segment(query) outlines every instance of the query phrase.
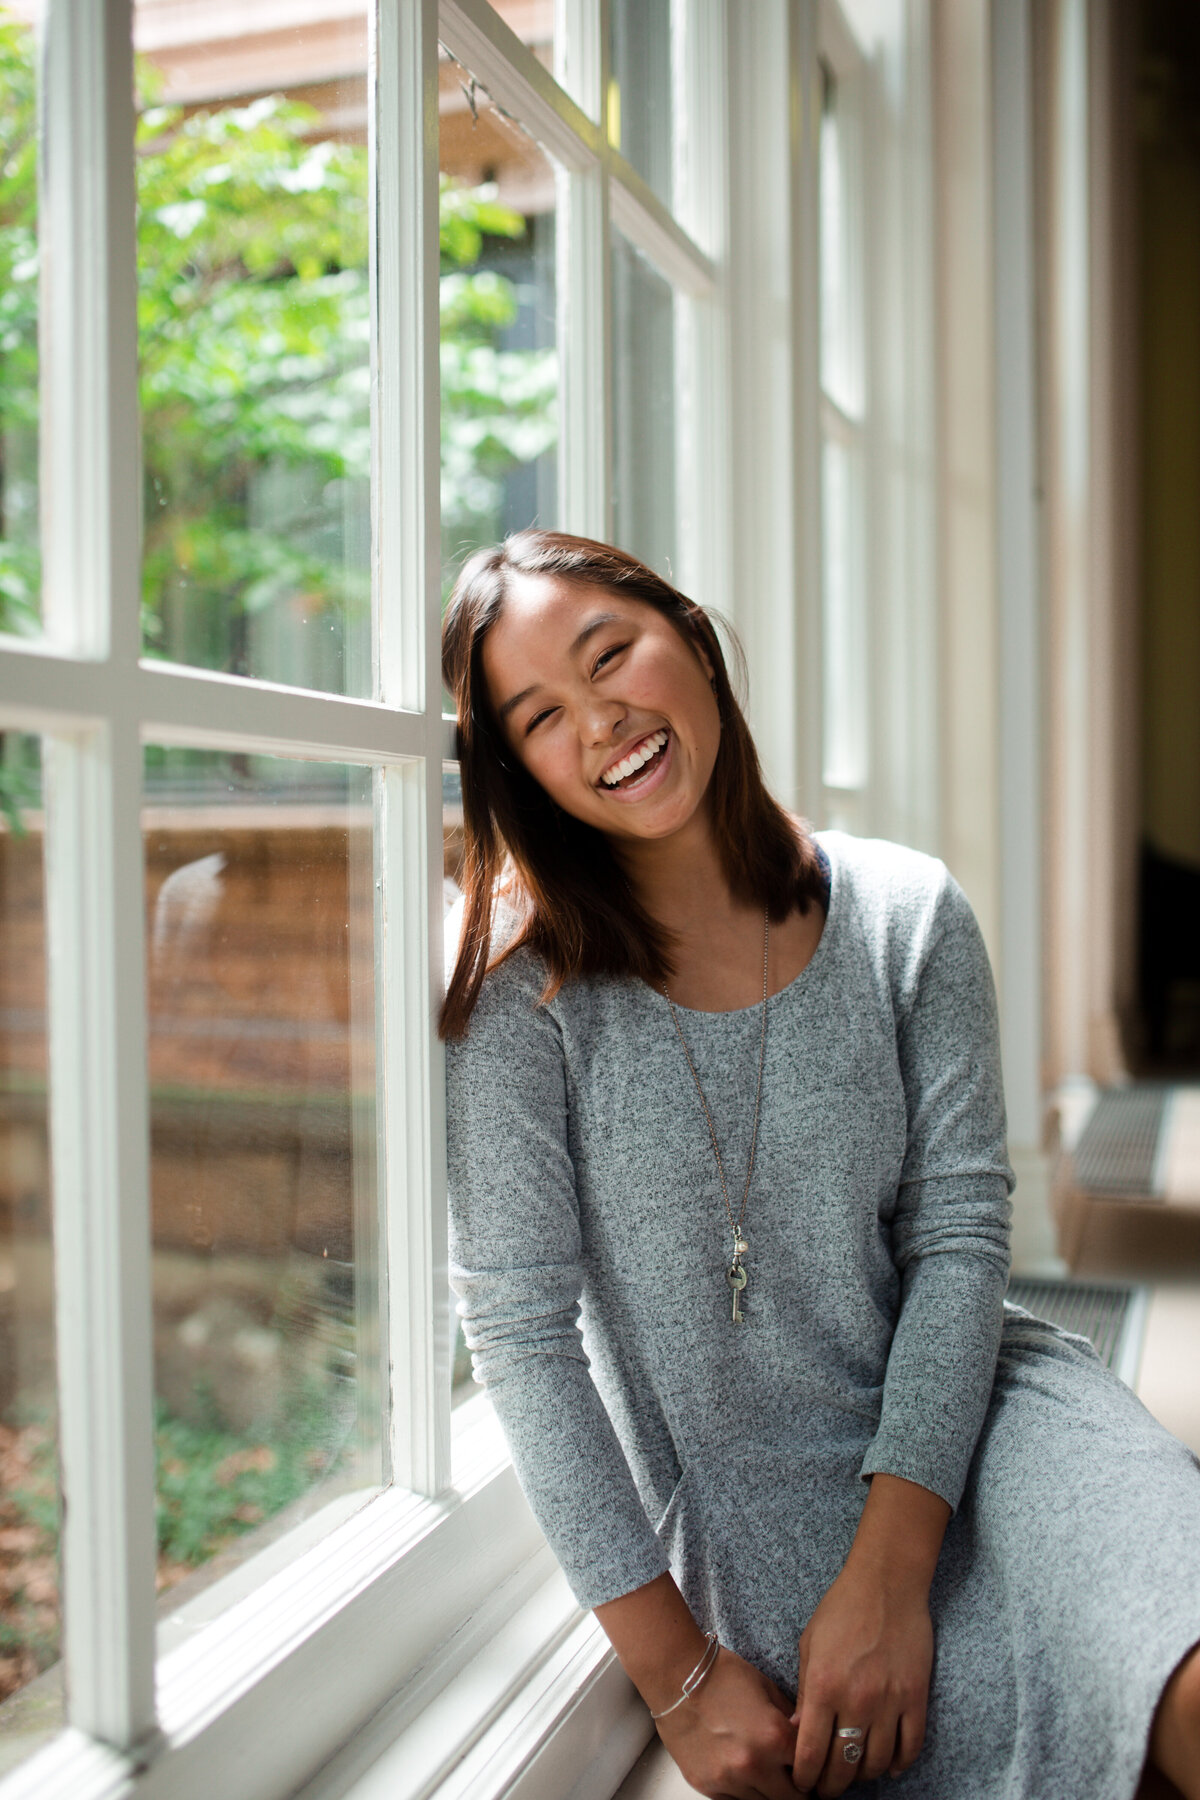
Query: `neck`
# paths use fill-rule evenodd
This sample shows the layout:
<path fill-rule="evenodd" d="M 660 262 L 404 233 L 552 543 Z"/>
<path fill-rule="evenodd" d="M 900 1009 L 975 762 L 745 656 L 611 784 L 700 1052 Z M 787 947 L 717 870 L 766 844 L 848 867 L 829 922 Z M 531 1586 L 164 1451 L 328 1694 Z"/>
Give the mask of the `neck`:
<path fill-rule="evenodd" d="M 644 908 L 681 944 L 709 937 L 718 922 L 733 921 L 758 909 L 734 898 L 730 890 L 707 816 L 697 818 L 669 838 L 656 840 L 612 840 L 615 854 Z"/>

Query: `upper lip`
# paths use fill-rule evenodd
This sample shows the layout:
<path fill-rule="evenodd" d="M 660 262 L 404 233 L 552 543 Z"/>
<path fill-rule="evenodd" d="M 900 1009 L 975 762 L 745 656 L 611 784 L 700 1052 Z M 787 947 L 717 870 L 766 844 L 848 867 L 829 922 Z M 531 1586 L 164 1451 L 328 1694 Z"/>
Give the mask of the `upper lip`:
<path fill-rule="evenodd" d="M 604 765 L 596 779 L 597 785 L 604 780 L 604 776 L 660 730 L 665 731 L 669 729 L 664 725 L 651 727 L 626 741 L 622 746 L 618 747 Z"/>

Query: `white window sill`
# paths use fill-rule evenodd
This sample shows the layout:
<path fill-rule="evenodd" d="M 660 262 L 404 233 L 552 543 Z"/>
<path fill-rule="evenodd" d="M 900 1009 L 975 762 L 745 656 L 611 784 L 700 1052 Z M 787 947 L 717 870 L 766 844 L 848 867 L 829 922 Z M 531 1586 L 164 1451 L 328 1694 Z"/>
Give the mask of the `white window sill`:
<path fill-rule="evenodd" d="M 160 1737 L 140 1757 L 114 1752 L 69 1729 L 0 1784 L 0 1800 L 212 1800 L 289 1800 L 303 1792 L 313 1800 L 374 1794 L 375 1770 L 385 1767 L 387 1800 L 449 1800 L 495 1794 L 522 1800 L 605 1800 L 650 1736 L 648 1716 L 592 1620 L 577 1610 L 519 1490 L 495 1422 L 482 1397 L 461 1407 L 454 1420 L 456 1488 L 435 1502 L 387 1490 L 280 1566 L 281 1541 L 265 1550 L 257 1584 L 246 1592 L 255 1567 L 249 1563 L 198 1598 L 204 1629 L 169 1631 L 159 1666 Z"/>
<path fill-rule="evenodd" d="M 501 1589 L 471 1628 L 480 1648 L 467 1664 L 448 1669 L 436 1662 L 401 1693 L 301 1793 L 303 1800 L 502 1800 L 609 1800 L 653 1733 L 648 1713 L 617 1664 L 599 1627 L 578 1609 L 566 1583 L 546 1554 L 547 1579 L 514 1613 L 507 1590 Z"/>

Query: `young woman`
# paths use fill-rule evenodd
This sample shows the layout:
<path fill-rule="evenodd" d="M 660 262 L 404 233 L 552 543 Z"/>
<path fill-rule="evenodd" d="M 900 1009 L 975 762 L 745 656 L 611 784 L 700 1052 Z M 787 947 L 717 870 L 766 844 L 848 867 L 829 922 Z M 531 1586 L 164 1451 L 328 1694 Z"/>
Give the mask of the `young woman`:
<path fill-rule="evenodd" d="M 1006 1305 L 1009 1191 L 993 988 L 981 937 L 963 894 L 939 862 L 895 845 L 809 831 L 769 797 L 713 628 L 702 611 L 635 559 L 591 541 L 531 530 L 471 559 L 456 588 L 444 627 L 444 675 L 457 700 L 466 838 L 465 914 L 441 1023 L 448 1042 L 453 1279 L 476 1367 L 502 1420 L 524 1489 L 582 1605 L 593 1607 L 685 1777 L 701 1794 L 774 1799 L 880 1781 L 923 1800 L 1131 1800 L 1148 1756 L 1192 1800 L 1200 1788 L 1200 1470 L 1083 1343 Z"/>

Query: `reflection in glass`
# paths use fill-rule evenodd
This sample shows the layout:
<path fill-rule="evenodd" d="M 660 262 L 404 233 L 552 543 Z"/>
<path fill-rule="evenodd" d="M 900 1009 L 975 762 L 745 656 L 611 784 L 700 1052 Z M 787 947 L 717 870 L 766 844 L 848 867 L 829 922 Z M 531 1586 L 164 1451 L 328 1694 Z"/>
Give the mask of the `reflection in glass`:
<path fill-rule="evenodd" d="M 456 957 L 460 924 L 464 853 L 462 787 L 458 764 L 445 764 L 443 770 L 444 965 L 447 982 Z M 454 1333 L 452 1349 L 452 1402 L 456 1405 L 476 1391 L 473 1380 L 470 1357 L 452 1294 L 450 1309 L 450 1317 Z"/>
<path fill-rule="evenodd" d="M 671 0 L 610 0 L 611 71 L 614 91 L 609 96 L 608 119 L 610 139 L 669 209 L 672 204 L 672 145 L 674 110 L 672 99 L 671 37 Z"/>
<path fill-rule="evenodd" d="M 148 922 L 155 1364 L 158 1417 L 159 1585 L 174 1605 L 322 1506 L 327 1520 L 381 1481 L 377 1317 L 371 775 L 359 768 L 150 747 L 148 752 L 144 830 Z"/>
<path fill-rule="evenodd" d="M 62 1724 L 62 1695 L 57 1664 L 60 1637 L 59 1518 L 56 1419 L 56 1363 L 51 1195 L 47 1106 L 47 1046 L 42 804 L 39 741 L 21 734 L 0 732 L 0 1772 L 31 1751 Z"/>
<path fill-rule="evenodd" d="M 868 675 L 863 558 L 862 480 L 858 454 L 837 442 L 827 440 L 822 449 L 822 588 L 824 672 L 824 722 L 823 781 L 829 787 L 845 789 L 859 788 L 866 781 L 868 748 L 865 697 Z"/>
<path fill-rule="evenodd" d="M 34 24 L 41 18 L 41 0 L 23 0 L 18 10 L 0 2 L 0 632 L 28 636 L 41 630 L 38 510 L 38 279 L 36 50 Z"/>
<path fill-rule="evenodd" d="M 558 384 L 555 309 L 555 177 L 553 165 L 530 135 L 497 109 L 468 72 L 443 50 L 439 64 L 440 126 L 441 494 L 444 583 L 447 593 L 458 567 L 473 550 L 532 524 L 551 529 L 557 522 L 556 461 Z"/>
<path fill-rule="evenodd" d="M 671 580 L 677 567 L 676 407 L 674 298 L 670 285 L 619 232 L 614 232 L 612 253 L 614 369 L 613 408 L 615 541 Z"/>
<path fill-rule="evenodd" d="M 137 148 L 140 364 L 145 490 L 143 613 L 145 652 L 171 660 L 335 693 L 368 694 L 371 688 L 369 334 L 367 146 L 367 9 L 321 20 L 300 0 L 242 0 L 235 25 L 211 7 L 171 8 L 143 0 L 135 8 L 139 105 Z"/>

